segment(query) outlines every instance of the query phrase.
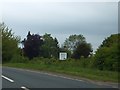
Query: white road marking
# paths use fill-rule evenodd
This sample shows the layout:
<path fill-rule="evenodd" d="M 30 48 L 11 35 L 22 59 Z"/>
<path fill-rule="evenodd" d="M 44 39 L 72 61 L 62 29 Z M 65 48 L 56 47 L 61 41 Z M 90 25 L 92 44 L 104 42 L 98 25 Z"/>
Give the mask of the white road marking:
<path fill-rule="evenodd" d="M 25 90 L 29 90 L 29 89 L 23 86 L 21 88 Z"/>
<path fill-rule="evenodd" d="M 13 83 L 15 81 L 5 76 L 1 75 L 1 77 Z"/>

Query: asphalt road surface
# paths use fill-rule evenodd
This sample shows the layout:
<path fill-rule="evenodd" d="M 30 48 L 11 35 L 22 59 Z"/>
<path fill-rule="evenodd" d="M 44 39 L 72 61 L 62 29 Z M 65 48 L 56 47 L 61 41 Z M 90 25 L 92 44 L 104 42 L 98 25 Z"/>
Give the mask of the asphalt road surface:
<path fill-rule="evenodd" d="M 51 74 L 42 72 L 34 71 L 27 70 L 21 69 L 12 68 L 6 67 L 2 67 L 2 76 L 1 74 L 2 80 L 2 88 L 21 88 L 25 90 L 30 90 L 32 88 L 113 88 L 112 86 L 108 85 L 100 85 L 96 83 L 94 83 L 87 81 L 75 79 L 63 76 Z"/>

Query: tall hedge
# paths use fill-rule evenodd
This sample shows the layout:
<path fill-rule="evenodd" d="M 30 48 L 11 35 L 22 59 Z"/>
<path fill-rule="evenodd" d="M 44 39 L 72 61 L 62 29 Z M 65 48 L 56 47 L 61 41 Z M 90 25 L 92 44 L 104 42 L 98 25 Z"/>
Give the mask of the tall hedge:
<path fill-rule="evenodd" d="M 120 46 L 119 41 L 120 43 L 120 34 L 114 34 L 104 40 L 100 46 L 97 50 L 95 56 L 95 60 L 94 64 L 98 69 L 103 70 L 109 70 L 118 71 L 119 70 L 120 71 L 119 65 L 117 64 L 119 64 L 120 52 L 119 48 Z"/>

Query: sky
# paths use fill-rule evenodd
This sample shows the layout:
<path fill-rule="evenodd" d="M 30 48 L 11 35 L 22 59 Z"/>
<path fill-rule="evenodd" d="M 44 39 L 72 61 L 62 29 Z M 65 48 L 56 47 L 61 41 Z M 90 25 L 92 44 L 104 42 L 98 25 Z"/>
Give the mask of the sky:
<path fill-rule="evenodd" d="M 31 31 L 31 33 L 36 33 L 42 35 L 46 33 L 48 33 L 57 38 L 59 42 L 60 46 L 62 45 L 66 38 L 67 38 L 71 35 L 76 34 L 81 34 L 85 37 L 87 42 L 92 44 L 92 47 L 94 51 L 95 51 L 105 38 L 106 38 L 112 34 L 114 34 L 118 33 L 118 4 L 117 0 L 3 0 L 2 5 L 2 11 L 1 9 L 2 15 L 2 22 L 3 22 L 10 28 L 11 28 L 15 35 L 21 36 L 21 40 L 22 39 L 26 38 L 28 31 Z"/>

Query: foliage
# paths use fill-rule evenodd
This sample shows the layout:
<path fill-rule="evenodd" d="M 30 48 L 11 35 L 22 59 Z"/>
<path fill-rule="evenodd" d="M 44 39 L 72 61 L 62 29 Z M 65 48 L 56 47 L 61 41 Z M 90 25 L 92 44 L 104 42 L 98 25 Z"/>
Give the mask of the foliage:
<path fill-rule="evenodd" d="M 28 63 L 29 59 L 26 57 L 24 57 L 20 55 L 14 55 L 10 61 L 10 63 Z"/>
<path fill-rule="evenodd" d="M 42 54 L 41 45 L 42 47 L 43 41 L 43 40 L 40 35 L 36 34 L 35 35 L 33 34 L 32 36 L 29 30 L 27 37 L 27 39 L 24 39 L 22 42 L 24 46 L 23 51 L 24 51 L 24 55 L 28 57 L 30 59 L 32 59 L 34 57 L 41 56 Z"/>
<path fill-rule="evenodd" d="M 92 51 L 91 44 L 87 43 L 85 37 L 82 35 L 78 35 L 74 34 L 76 35 L 70 35 L 69 38 L 66 39 L 64 43 L 63 48 L 67 53 L 68 51 L 69 57 L 71 55 L 72 58 L 78 59 L 82 56 L 84 56 L 86 58 L 90 55 Z"/>
<path fill-rule="evenodd" d="M 43 55 L 42 56 L 46 58 L 52 58 L 50 57 L 58 58 L 59 52 L 58 40 L 56 38 L 52 39 L 54 38 L 50 36 L 52 35 L 50 34 L 45 33 L 47 34 L 43 35 L 43 41 L 44 39 L 42 47 L 42 53 Z"/>
<path fill-rule="evenodd" d="M 91 44 L 87 43 L 80 43 L 74 51 L 72 57 L 76 59 L 78 59 L 82 57 L 82 56 L 86 58 L 93 53 L 92 52 Z"/>
<path fill-rule="evenodd" d="M 112 35 L 103 41 L 103 42 L 97 50 L 95 55 L 95 59 L 96 59 L 94 63 L 94 64 L 98 69 L 103 70 L 103 69 L 110 70 L 117 70 L 115 71 L 120 70 L 119 65 L 118 66 L 119 62 L 118 61 L 120 57 L 119 54 L 120 54 L 119 47 L 118 47 L 120 44 L 118 44 L 118 40 L 120 40 L 120 34 L 116 34 Z"/>
<path fill-rule="evenodd" d="M 85 37 L 82 35 L 70 35 L 68 39 L 67 37 L 64 43 L 64 47 L 72 52 L 76 49 L 79 44 L 82 43 L 86 42 Z"/>
<path fill-rule="evenodd" d="M 92 52 L 92 48 L 91 44 L 86 42 L 85 37 L 82 36 L 84 35 L 70 35 L 65 41 L 63 47 L 59 48 L 58 41 L 57 39 L 52 37 L 51 34 L 46 34 L 42 36 L 41 36 L 37 34 L 32 34 L 32 36 L 30 32 L 28 32 L 27 38 L 22 41 L 22 43 L 24 46 L 23 50 L 21 50 L 25 53 L 21 54 L 28 57 L 27 59 L 26 57 L 20 56 L 20 48 L 18 48 L 18 45 L 20 41 L 20 39 L 19 37 L 14 35 L 10 29 L 3 23 L 1 23 L 0 26 L 0 48 L 2 56 L 3 62 L 8 61 L 12 62 L 13 63 L 27 63 L 31 62 L 36 64 L 38 62 L 47 66 L 51 65 L 55 65 L 61 68 L 62 69 L 64 69 L 64 66 L 73 67 L 92 68 L 96 68 L 100 70 L 107 70 L 120 71 L 119 63 L 118 59 L 119 61 L 120 55 L 119 57 L 120 51 L 120 34 L 114 34 L 104 40 L 97 50 L 94 57 L 91 56 Z M 67 52 L 69 59 L 65 60 L 67 61 L 62 61 L 62 62 L 57 59 L 60 51 L 65 52 Z M 30 61 L 28 61 L 28 58 L 30 59 L 33 59 Z M 71 59 L 71 56 L 73 58 L 75 59 Z M 60 66 L 61 65 L 63 66 Z"/>
<path fill-rule="evenodd" d="M 7 27 L 6 26 L 4 23 L 0 23 L 0 32 L 2 32 L 2 36 L 1 34 L 2 40 L 2 56 L 3 62 L 11 60 L 11 58 L 14 56 L 12 55 L 19 54 L 18 43 L 19 45 L 20 39 L 18 36 L 13 36 L 15 35 L 11 32 L 13 31 L 11 30 Z"/>
<path fill-rule="evenodd" d="M 58 57 L 59 49 L 58 42 L 56 38 L 53 39 L 50 34 L 46 34 L 42 36 L 41 36 L 37 34 L 33 35 L 35 34 L 31 35 L 30 32 L 28 32 L 27 39 L 24 39 L 22 42 L 24 46 L 23 51 L 24 51 L 24 55 L 28 57 L 30 58 L 28 59 L 31 59 L 35 57 L 39 57 L 40 56 L 46 58 L 51 58 L 52 57 L 57 58 Z"/>

